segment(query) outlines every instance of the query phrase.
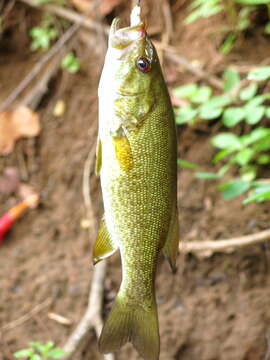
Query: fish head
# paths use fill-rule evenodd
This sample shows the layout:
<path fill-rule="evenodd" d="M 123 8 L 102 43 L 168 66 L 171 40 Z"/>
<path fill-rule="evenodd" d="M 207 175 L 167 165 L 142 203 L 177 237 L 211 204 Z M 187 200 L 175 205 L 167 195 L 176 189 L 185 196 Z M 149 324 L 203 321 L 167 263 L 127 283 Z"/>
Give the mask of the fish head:
<path fill-rule="evenodd" d="M 134 26 L 122 27 L 121 20 L 117 19 L 112 22 L 109 39 L 109 46 L 110 60 L 113 66 L 114 80 L 116 88 L 115 89 L 119 94 L 124 96 L 133 95 L 138 95 L 149 92 L 156 66 L 158 62 L 157 56 L 153 45 L 147 36 L 145 24 L 142 22 Z"/>
<path fill-rule="evenodd" d="M 107 116 L 109 107 L 113 112 L 110 122 L 115 122 L 111 126 L 119 129 L 119 124 L 124 125 L 127 129 L 132 128 L 137 128 L 141 126 L 151 111 L 155 108 L 160 92 L 158 88 L 162 75 L 156 50 L 147 35 L 145 24 L 142 22 L 127 27 L 123 26 L 119 19 L 115 19 L 111 26 L 109 38 L 109 44 L 104 67 L 99 87 L 100 107 L 103 112 L 103 107 L 107 109 Z"/>

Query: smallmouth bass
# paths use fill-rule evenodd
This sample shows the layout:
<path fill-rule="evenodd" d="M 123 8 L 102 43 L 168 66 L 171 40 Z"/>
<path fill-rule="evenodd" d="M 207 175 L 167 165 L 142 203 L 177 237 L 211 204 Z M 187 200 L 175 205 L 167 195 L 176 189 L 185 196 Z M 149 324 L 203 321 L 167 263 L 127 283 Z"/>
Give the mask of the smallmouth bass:
<path fill-rule="evenodd" d="M 112 255 L 119 249 L 122 263 L 122 280 L 120 289 L 110 314 L 103 328 L 99 341 L 100 352 L 107 353 L 116 351 L 127 342 L 131 342 L 145 360 L 158 360 L 160 344 L 154 282 L 159 253 L 163 251 L 173 270 L 175 266 L 179 239 L 177 201 L 177 147 L 174 114 L 155 48 L 147 36 L 145 25 L 140 19 L 138 6 L 133 9 L 133 19 L 130 26 L 122 27 L 119 19 L 115 19 L 112 24 L 109 37 L 109 45 L 99 87 L 99 129 L 96 162 L 96 172 L 100 174 L 105 213 L 101 223 L 99 233 L 93 251 L 94 264 Z"/>

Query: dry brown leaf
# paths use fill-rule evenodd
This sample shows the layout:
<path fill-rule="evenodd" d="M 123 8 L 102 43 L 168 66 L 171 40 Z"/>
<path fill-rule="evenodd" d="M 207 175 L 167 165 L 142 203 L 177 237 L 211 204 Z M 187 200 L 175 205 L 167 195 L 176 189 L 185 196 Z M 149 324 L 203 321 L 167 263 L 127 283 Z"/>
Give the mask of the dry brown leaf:
<path fill-rule="evenodd" d="M 108 14 L 117 6 L 124 1 L 122 0 L 101 0 L 99 3 L 99 10 L 100 14 L 104 16 Z M 76 8 L 85 13 L 86 13 L 94 9 L 93 3 L 90 3 L 89 0 L 70 0 L 70 1 Z M 92 4 L 92 9 L 91 7 Z"/>
<path fill-rule="evenodd" d="M 0 154 L 8 154 L 12 152 L 16 140 L 21 137 L 32 137 L 38 135 L 40 131 L 39 115 L 27 107 L 25 106 L 20 106 L 14 110 L 7 110 L 0 112 Z"/>

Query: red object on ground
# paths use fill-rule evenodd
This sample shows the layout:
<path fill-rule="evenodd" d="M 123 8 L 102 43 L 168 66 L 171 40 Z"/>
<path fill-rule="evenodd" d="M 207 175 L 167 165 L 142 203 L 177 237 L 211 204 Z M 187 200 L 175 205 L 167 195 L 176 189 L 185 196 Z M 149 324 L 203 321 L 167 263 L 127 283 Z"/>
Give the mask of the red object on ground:
<path fill-rule="evenodd" d="M 0 244 L 4 239 L 4 235 L 10 228 L 14 221 L 10 215 L 8 211 L 7 213 L 3 215 L 0 219 Z"/>
<path fill-rule="evenodd" d="M 27 197 L 25 200 L 9 209 L 1 218 L 0 216 L 0 243 L 4 240 L 4 236 L 6 232 L 10 229 L 15 220 L 21 216 L 27 208 L 32 207 L 32 208 L 36 206 L 38 202 L 39 198 L 39 196 L 35 194 Z"/>

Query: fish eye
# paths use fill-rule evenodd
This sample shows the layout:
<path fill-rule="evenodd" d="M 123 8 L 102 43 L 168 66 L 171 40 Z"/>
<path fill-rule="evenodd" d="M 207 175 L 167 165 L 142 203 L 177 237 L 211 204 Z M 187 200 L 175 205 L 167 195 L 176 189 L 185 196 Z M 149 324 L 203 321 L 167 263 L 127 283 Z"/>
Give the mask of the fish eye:
<path fill-rule="evenodd" d="M 150 60 L 145 57 L 139 57 L 136 62 L 137 67 L 141 72 L 146 73 L 150 71 L 151 69 L 151 64 Z"/>

